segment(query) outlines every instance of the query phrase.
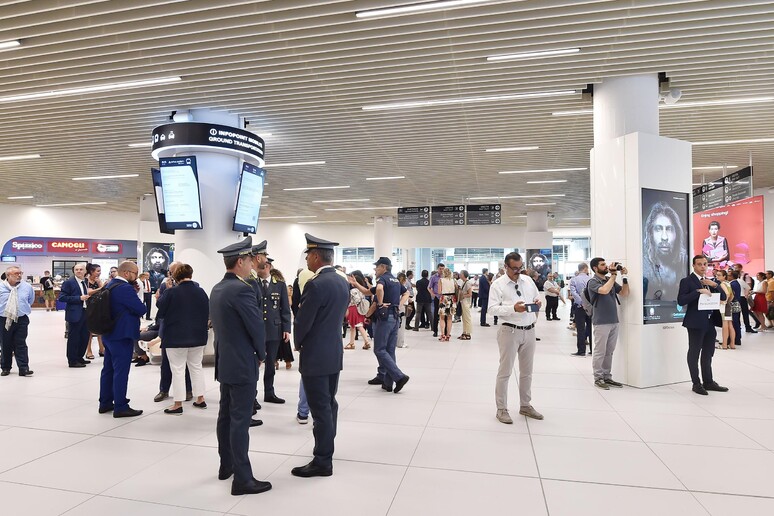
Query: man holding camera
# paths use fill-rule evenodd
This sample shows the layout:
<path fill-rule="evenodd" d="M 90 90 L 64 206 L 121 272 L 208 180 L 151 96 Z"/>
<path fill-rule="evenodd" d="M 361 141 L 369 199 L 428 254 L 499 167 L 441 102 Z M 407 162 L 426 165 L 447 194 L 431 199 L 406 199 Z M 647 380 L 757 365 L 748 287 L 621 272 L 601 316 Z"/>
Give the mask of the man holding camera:
<path fill-rule="evenodd" d="M 617 342 L 619 328 L 618 309 L 618 295 L 625 297 L 629 294 L 628 279 L 624 276 L 629 272 L 621 264 L 614 262 L 608 267 L 603 258 L 597 257 L 589 262 L 594 275 L 588 282 L 587 286 L 591 303 L 593 308 L 592 317 L 592 323 L 594 327 L 593 371 L 596 386 L 604 390 L 609 390 L 610 386 L 621 388 L 623 385 L 613 379 L 611 374 L 612 358 Z M 623 276 L 623 286 L 619 285 L 616 281 L 619 271 Z"/>

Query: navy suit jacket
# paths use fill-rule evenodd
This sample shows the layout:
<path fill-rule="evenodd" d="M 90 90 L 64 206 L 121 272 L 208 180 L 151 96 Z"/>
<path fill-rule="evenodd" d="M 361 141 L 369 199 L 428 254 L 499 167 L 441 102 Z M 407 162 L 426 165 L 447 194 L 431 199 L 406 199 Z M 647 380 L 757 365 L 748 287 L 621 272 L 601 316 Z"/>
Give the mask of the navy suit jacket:
<path fill-rule="evenodd" d="M 207 344 L 208 336 L 209 306 L 209 299 L 205 291 L 193 281 L 185 281 L 172 288 L 166 289 L 157 302 L 158 313 L 157 317 L 163 320 L 159 334 L 162 340 L 162 347 L 166 348 L 203 346 Z"/>
<path fill-rule="evenodd" d="M 139 328 L 140 324 L 139 320 L 146 312 L 146 308 L 143 302 L 139 298 L 134 288 L 127 282 L 117 278 L 111 280 L 104 288 L 111 288 L 110 293 L 110 306 L 111 316 L 115 322 L 115 324 L 112 331 L 103 335 L 104 339 L 115 341 L 118 340 L 128 340 L 135 341 L 139 340 L 140 333 Z"/>
<path fill-rule="evenodd" d="M 62 284 L 59 299 L 60 302 L 66 303 L 65 314 L 65 321 L 77 323 L 85 316 L 85 308 L 83 307 L 84 301 L 79 298 L 84 294 L 78 284 L 80 282 L 73 275 Z"/>
<path fill-rule="evenodd" d="M 264 361 L 266 357 L 265 334 L 263 319 L 259 311 L 255 290 L 233 273 L 227 272 L 222 280 L 213 287 L 210 296 L 210 317 L 215 334 L 215 378 L 222 383 L 231 384 L 255 384 L 258 379 L 258 360 Z"/>
<path fill-rule="evenodd" d="M 263 315 L 267 341 L 283 341 L 283 332 L 291 332 L 291 313 L 287 287 L 286 283 L 277 281 L 271 278 L 268 279 L 268 289 L 264 290 L 262 284 L 263 278 L 256 278 L 257 286 L 256 290 L 258 300 Z"/>
<path fill-rule="evenodd" d="M 490 289 L 490 284 L 489 280 L 482 275 L 479 278 L 479 298 L 488 298 Z"/>
<path fill-rule="evenodd" d="M 331 267 L 326 267 L 305 284 L 295 322 L 294 333 L 295 348 L 300 351 L 300 373 L 306 376 L 319 376 L 335 374 L 343 369 L 343 354 L 341 325 L 349 304 L 349 283 Z"/>
<path fill-rule="evenodd" d="M 701 295 L 697 289 L 708 288 L 712 293 L 721 293 L 721 299 L 725 300 L 726 296 L 722 289 L 706 287 L 703 286 L 695 274 L 691 273 L 688 277 L 681 279 L 677 299 L 678 304 L 686 307 L 686 314 L 683 320 L 682 325 L 687 328 L 692 329 L 708 329 L 713 326 L 712 317 L 714 310 L 698 310 L 698 300 Z"/>

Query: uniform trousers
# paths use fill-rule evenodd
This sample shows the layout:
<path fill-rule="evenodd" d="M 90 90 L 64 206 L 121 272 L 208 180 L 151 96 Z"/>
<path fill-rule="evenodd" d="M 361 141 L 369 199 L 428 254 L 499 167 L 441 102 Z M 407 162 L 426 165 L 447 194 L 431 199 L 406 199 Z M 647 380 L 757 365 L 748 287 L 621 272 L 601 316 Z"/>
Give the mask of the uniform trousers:
<path fill-rule="evenodd" d="M 611 369 L 612 367 L 612 357 L 617 344 L 619 329 L 619 324 L 594 324 L 594 346 L 592 364 L 594 378 L 603 380 L 612 379 Z"/>
<path fill-rule="evenodd" d="M 545 310 L 547 319 L 549 320 L 554 319 L 558 319 L 557 315 L 557 311 L 559 303 L 559 299 L 558 296 L 554 296 L 546 295 L 545 298 L 546 302 L 546 306 Z"/>
<path fill-rule="evenodd" d="M 334 442 L 337 430 L 337 424 L 338 404 L 335 398 L 337 390 L 340 372 L 332 375 L 312 376 L 302 375 L 302 379 L 313 421 L 313 432 L 315 443 L 313 453 L 314 457 L 313 462 L 316 466 L 326 469 L 331 469 L 334 450 Z"/>
<path fill-rule="evenodd" d="M 531 387 L 535 348 L 536 344 L 534 327 L 529 330 L 521 330 L 507 326 L 501 326 L 498 331 L 497 339 L 500 355 L 495 392 L 497 410 L 507 409 L 508 384 L 514 370 L 514 366 L 517 356 L 519 363 L 519 385 L 520 407 L 530 406 L 531 398 Z"/>
<path fill-rule="evenodd" d="M 28 333 L 29 319 L 27 315 L 18 316 L 17 322 L 12 323 L 9 329 L 5 329 L 6 317 L 0 317 L 0 337 L 2 340 L 0 359 L 0 369 L 8 372 L 12 366 L 12 356 L 16 355 L 16 360 L 17 366 L 20 372 L 25 372 L 29 370 L 28 347 L 26 341 Z"/>
<path fill-rule="evenodd" d="M 68 327 L 67 348 L 66 353 L 69 365 L 80 363 L 84 356 L 88 345 L 89 332 L 87 328 L 85 310 L 80 320 L 76 322 L 69 322 Z"/>
<path fill-rule="evenodd" d="M 99 399 L 100 407 L 106 408 L 113 404 L 115 413 L 123 412 L 129 408 L 127 396 L 128 377 L 131 364 L 134 343 L 134 339 L 113 339 L 103 335 L 103 343 L 105 348 L 103 366 L 100 378 L 100 392 Z"/>
<path fill-rule="evenodd" d="M 471 305 L 470 298 L 466 298 L 461 301 L 462 309 L 462 318 L 463 328 L 462 333 L 467 335 L 471 335 L 472 327 Z"/>
<path fill-rule="evenodd" d="M 591 342 L 591 319 L 583 307 L 575 304 L 573 304 L 573 312 L 576 331 L 576 337 L 577 353 L 582 354 L 586 354 L 586 341 Z"/>
<path fill-rule="evenodd" d="M 702 385 L 699 375 L 699 363 L 701 366 L 701 377 L 706 385 L 713 383 L 712 366 L 712 359 L 715 349 L 715 341 L 717 334 L 715 327 L 711 325 L 711 321 L 707 321 L 708 327 L 703 329 L 696 329 L 688 328 L 689 346 L 687 356 L 687 360 L 691 379 L 694 385 Z"/>
<path fill-rule="evenodd" d="M 264 397 L 271 397 L 275 395 L 274 385 L 275 369 L 275 363 L 279 349 L 280 344 L 280 340 L 266 340 L 266 358 L 264 362 L 264 375 L 263 379 L 264 391 Z"/>
<path fill-rule="evenodd" d="M 395 349 L 396 349 L 399 320 L 394 313 L 391 312 L 387 319 L 375 322 L 374 352 L 378 362 L 377 377 L 383 380 L 383 386 L 391 388 L 393 384 L 405 376 L 403 372 L 397 367 Z"/>
<path fill-rule="evenodd" d="M 192 392 L 194 397 L 204 396 L 205 392 L 205 384 L 202 366 L 202 362 L 205 346 L 198 346 L 194 347 L 170 348 L 166 350 L 172 377 L 172 388 L 174 402 L 181 402 L 185 401 L 187 392 Z M 186 385 L 186 372 L 190 371 L 190 387 Z"/>
<path fill-rule="evenodd" d="M 742 319 L 744 323 L 745 329 L 748 332 L 752 331 L 752 328 L 750 324 L 750 315 L 749 306 L 747 298 L 741 296 L 738 300 L 741 306 Z"/>
<path fill-rule="evenodd" d="M 421 326 L 425 326 L 427 324 L 432 320 L 432 316 L 431 303 L 421 302 L 416 302 L 416 315 L 415 324 L 414 328 L 418 330 Z"/>
<path fill-rule="evenodd" d="M 225 469 L 231 469 L 234 473 L 234 483 L 241 484 L 246 484 L 252 481 L 253 475 L 248 453 L 249 447 L 249 427 L 252 415 L 256 389 L 256 383 L 240 384 L 229 384 L 220 382 L 220 400 L 216 431 L 218 442 L 218 451 L 220 458 L 220 466 Z"/>
<path fill-rule="evenodd" d="M 479 296 L 480 316 L 480 324 L 484 326 L 487 322 L 486 315 L 487 317 L 488 301 L 488 297 L 489 296 L 485 297 Z"/>

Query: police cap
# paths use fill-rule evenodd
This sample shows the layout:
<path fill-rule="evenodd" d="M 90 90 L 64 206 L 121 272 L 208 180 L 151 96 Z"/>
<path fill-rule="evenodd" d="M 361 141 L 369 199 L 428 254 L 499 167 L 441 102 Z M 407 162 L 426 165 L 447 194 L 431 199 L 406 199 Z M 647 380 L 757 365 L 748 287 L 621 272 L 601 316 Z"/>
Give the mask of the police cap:
<path fill-rule="evenodd" d="M 392 266 L 390 258 L 386 257 L 381 257 L 373 264 L 377 266 L 382 265 Z"/>
<path fill-rule="evenodd" d="M 229 245 L 217 251 L 221 254 L 225 257 L 242 256 L 246 256 L 251 254 L 252 242 L 252 238 L 249 236 L 243 240 L 239 242 Z"/>
<path fill-rule="evenodd" d="M 263 254 L 267 254 L 267 241 L 265 240 L 251 247 L 251 253 L 252 255 Z"/>
<path fill-rule="evenodd" d="M 328 249 L 333 250 L 335 246 L 339 246 L 339 243 L 325 240 L 318 238 L 306 233 L 305 236 L 307 244 L 307 248 L 305 252 L 317 249 Z"/>

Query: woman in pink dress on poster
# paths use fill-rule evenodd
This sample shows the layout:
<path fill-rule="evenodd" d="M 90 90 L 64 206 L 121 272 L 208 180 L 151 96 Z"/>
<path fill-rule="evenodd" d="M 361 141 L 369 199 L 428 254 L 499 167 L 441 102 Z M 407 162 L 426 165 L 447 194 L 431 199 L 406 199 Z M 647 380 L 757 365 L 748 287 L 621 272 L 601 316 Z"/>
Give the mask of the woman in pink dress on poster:
<path fill-rule="evenodd" d="M 720 224 L 716 221 L 711 221 L 708 228 L 710 236 L 703 240 L 702 254 L 707 258 L 708 263 L 712 269 L 725 269 L 729 256 L 729 250 L 728 243 L 725 237 L 719 235 Z M 710 270 L 706 271 L 709 275 Z"/>

